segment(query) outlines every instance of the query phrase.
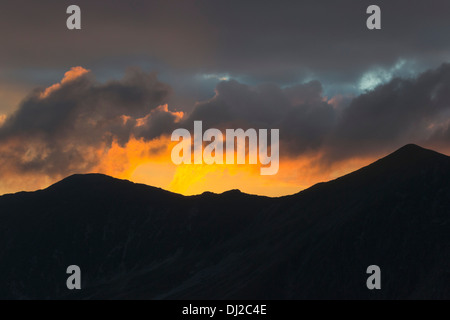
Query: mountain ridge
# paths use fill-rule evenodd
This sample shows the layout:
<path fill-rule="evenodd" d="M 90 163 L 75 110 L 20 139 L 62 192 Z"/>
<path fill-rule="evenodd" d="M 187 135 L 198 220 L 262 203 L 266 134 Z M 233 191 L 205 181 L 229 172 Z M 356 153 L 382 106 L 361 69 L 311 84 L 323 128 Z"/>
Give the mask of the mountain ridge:
<path fill-rule="evenodd" d="M 366 166 L 332 180 L 320 182 L 312 186 L 291 195 L 286 195 L 275 197 L 267 197 L 270 198 L 278 198 L 295 196 L 311 188 L 342 179 L 343 178 L 379 165 L 384 165 L 386 161 L 396 159 L 396 162 L 402 162 L 403 166 L 405 160 L 415 159 L 419 158 L 432 159 L 440 158 L 442 160 L 446 159 L 450 162 L 450 157 L 444 154 L 428 149 L 419 146 L 415 144 L 408 144 Z M 138 183 L 125 179 L 114 178 L 114 177 L 104 174 L 98 173 L 89 173 L 87 174 L 73 174 L 43 189 L 34 191 L 23 191 L 15 193 L 0 195 L 0 198 L 4 196 L 9 196 L 17 194 L 30 193 L 55 189 L 61 186 L 73 183 L 80 184 L 80 182 L 87 185 L 95 183 L 104 184 L 108 182 L 120 183 L 143 187 L 147 187 L 156 191 L 164 191 L 176 195 L 182 195 L 162 188 L 149 185 L 142 183 Z M 206 191 L 201 194 L 190 196 L 200 196 L 204 194 L 211 195 L 220 195 L 233 193 L 256 196 L 266 197 L 268 196 L 254 195 L 243 192 L 238 189 L 232 189 L 219 193 Z"/>
<path fill-rule="evenodd" d="M 69 177 L 64 182 L 38 192 L 0 197 L 0 241 L 4 244 L 0 249 L 0 298 L 9 299 L 431 299 L 450 299 L 450 273 L 450 158 L 416 146 L 406 146 L 368 166 L 335 180 L 314 186 L 295 195 L 273 198 L 248 195 L 235 191 L 186 197 L 159 189 L 99 175 Z M 73 264 L 79 265 L 82 271 L 82 290 L 74 292 L 66 289 L 66 267 Z M 374 264 L 382 269 L 382 289 L 373 291 L 366 289 L 367 267 Z"/>

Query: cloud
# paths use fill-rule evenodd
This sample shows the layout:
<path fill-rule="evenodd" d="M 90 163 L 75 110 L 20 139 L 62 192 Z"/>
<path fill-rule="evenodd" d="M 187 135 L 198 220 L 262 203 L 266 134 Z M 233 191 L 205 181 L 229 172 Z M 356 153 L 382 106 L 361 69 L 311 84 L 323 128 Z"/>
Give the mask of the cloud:
<path fill-rule="evenodd" d="M 233 80 L 221 82 L 217 87 L 215 97 L 208 101 L 200 103 L 185 121 L 181 123 L 188 127 L 196 120 L 202 120 L 205 128 L 235 128 L 280 129 L 281 139 L 286 154 L 298 154 L 320 147 L 323 138 L 327 136 L 333 128 L 335 120 L 335 111 L 332 105 L 326 102 L 322 94 L 322 87 L 320 83 L 315 81 L 283 89 L 276 85 L 269 84 L 254 86 L 246 85 Z"/>
<path fill-rule="evenodd" d="M 45 91 L 41 93 L 40 98 L 43 99 L 47 98 L 52 92 L 56 91 L 61 88 L 61 86 L 65 84 L 75 80 L 79 78 L 85 74 L 89 73 L 90 71 L 83 68 L 83 67 L 77 66 L 79 67 L 74 67 L 69 71 L 65 73 L 64 77 L 61 81 L 61 83 L 58 83 L 51 86 L 46 89 L 45 90 Z"/>
<path fill-rule="evenodd" d="M 12 171 L 20 173 L 40 173 L 58 177 L 77 172 L 87 172 L 97 164 L 102 155 L 102 149 L 106 152 L 114 140 L 123 146 L 132 136 L 150 138 L 160 136 L 165 129 L 155 125 L 148 127 L 147 122 L 155 122 L 152 118 L 174 122 L 180 114 L 171 113 L 168 109 L 160 106 L 166 104 L 171 92 L 169 86 L 158 81 L 155 74 L 147 74 L 137 70 L 130 69 L 122 80 L 100 83 L 85 69 L 78 67 L 69 71 L 61 82 L 46 89 L 36 89 L 21 103 L 16 112 L 7 117 L 0 129 L 0 160 L 2 171 Z M 144 126 L 137 126 L 138 119 L 144 118 L 150 114 L 151 120 L 144 121 Z"/>
<path fill-rule="evenodd" d="M 99 61 L 111 68 L 117 65 L 117 59 L 126 59 L 126 65 L 134 65 L 139 57 L 146 57 L 146 61 L 160 61 L 159 65 L 196 74 L 228 75 L 233 78 L 240 75 L 252 80 L 275 82 L 285 84 L 303 80 L 311 74 L 318 76 L 324 81 L 354 82 L 359 80 L 362 74 L 376 66 L 388 69 L 401 59 L 421 61 L 427 67 L 436 65 L 449 57 L 450 45 L 447 35 L 450 31 L 448 15 L 450 4 L 447 0 L 422 1 L 418 0 L 376 1 L 382 10 L 382 30 L 372 33 L 366 29 L 366 8 L 373 3 L 367 0 L 316 1 L 312 0 L 294 1 L 287 0 L 278 2 L 262 1 L 217 0 L 213 2 L 177 0 L 173 1 L 155 0 L 116 1 L 110 3 L 82 0 L 76 1 L 82 10 L 82 32 L 68 32 L 65 25 L 67 3 L 63 1 L 43 0 L 30 11 L 30 1 L 16 0 L 2 0 L 3 9 L 0 13 L 0 30 L 9 30 L 2 38 L 0 60 L 5 62 L 1 69 L 18 70 L 37 68 L 57 70 L 74 63 L 87 66 L 94 70 L 93 62 Z"/>
<path fill-rule="evenodd" d="M 330 161 L 349 158 L 353 156 L 376 155 L 407 143 L 416 143 L 428 145 L 434 144 L 438 136 L 443 138 L 448 128 L 448 122 L 450 118 L 450 64 L 443 64 L 439 68 L 427 71 L 414 78 L 395 78 L 386 84 L 381 85 L 372 90 L 353 99 L 348 108 L 344 109 L 328 143 L 328 156 Z"/>
<path fill-rule="evenodd" d="M 393 75 L 395 70 L 390 70 L 389 79 L 385 84 L 381 82 L 371 90 L 367 90 L 362 94 L 353 97 L 340 95 L 329 98 L 324 96 L 321 82 L 315 81 L 285 88 L 270 84 L 253 86 L 243 84 L 233 80 L 221 82 L 216 89 L 216 95 L 211 100 L 199 103 L 187 119 L 180 123 L 187 126 L 195 120 L 203 120 L 204 127 L 231 128 L 280 128 L 281 156 L 290 157 L 321 155 L 321 161 L 324 166 L 329 166 L 336 162 L 346 161 L 357 158 L 372 158 L 383 155 L 409 143 L 416 143 L 426 146 L 440 148 L 450 141 L 450 64 L 443 63 L 440 67 L 426 71 L 416 76 L 399 77 Z"/>
<path fill-rule="evenodd" d="M 206 101 L 198 102 L 189 114 L 170 109 L 168 104 L 172 91 L 170 86 L 158 80 L 156 74 L 130 69 L 123 79 L 102 83 L 97 81 L 92 73 L 82 68 L 72 69 L 61 82 L 48 88 L 36 89 L 23 100 L 16 112 L 0 119 L 0 170 L 2 177 L 31 175 L 35 180 L 38 174 L 54 180 L 70 174 L 97 171 L 121 176 L 120 171 L 130 176 L 143 160 L 170 163 L 170 134 L 177 128 L 191 129 L 195 120 L 203 120 L 203 130 L 210 128 L 226 129 L 233 128 L 280 129 L 280 162 L 288 161 L 290 170 L 296 173 L 293 163 L 305 163 L 324 177 L 330 172 L 346 172 L 336 169 L 339 165 L 364 163 L 365 159 L 374 159 L 408 143 L 416 143 L 431 147 L 445 148 L 450 140 L 450 64 L 444 64 L 438 68 L 427 71 L 415 77 L 402 78 L 396 77 L 358 96 L 353 97 L 340 95 L 329 98 L 325 96 L 322 83 L 314 81 L 283 88 L 275 84 L 247 85 L 234 80 L 222 81 L 217 85 L 214 97 Z M 284 180 L 289 175 L 283 173 Z"/>
<path fill-rule="evenodd" d="M 390 68 L 385 69 L 380 67 L 373 68 L 363 74 L 359 82 L 358 88 L 362 91 L 373 90 L 378 86 L 391 81 L 395 77 L 404 76 L 414 76 L 415 64 L 411 61 L 407 61 L 401 58 L 395 65 Z"/>

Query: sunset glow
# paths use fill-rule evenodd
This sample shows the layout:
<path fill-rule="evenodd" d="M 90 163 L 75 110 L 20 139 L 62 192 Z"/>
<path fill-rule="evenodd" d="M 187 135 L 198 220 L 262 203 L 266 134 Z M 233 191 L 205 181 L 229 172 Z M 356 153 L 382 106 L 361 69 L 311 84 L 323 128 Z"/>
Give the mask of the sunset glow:
<path fill-rule="evenodd" d="M 334 168 L 327 168 L 317 163 L 317 157 L 293 159 L 286 158 L 282 160 L 279 173 L 275 176 L 260 176 L 260 165 L 233 165 L 223 164 L 219 165 L 191 164 L 174 165 L 171 161 L 170 152 L 175 143 L 169 140 L 169 136 L 148 142 L 141 140 L 131 139 L 126 146 L 120 146 L 116 141 L 108 151 L 101 155 L 101 163 L 92 171 L 103 173 L 115 177 L 162 188 L 177 193 L 188 195 L 200 194 L 206 191 L 219 193 L 233 189 L 239 189 L 245 193 L 273 196 L 279 196 L 293 194 L 317 183 L 327 181 L 348 173 L 370 163 L 374 159 L 355 159 L 342 164 Z"/>
<path fill-rule="evenodd" d="M 71 174 L 80 173 L 101 173 L 115 177 L 162 188 L 177 193 L 188 195 L 200 194 L 206 191 L 219 193 L 232 189 L 239 189 L 246 193 L 270 196 L 282 196 L 296 193 L 317 183 L 332 180 L 367 165 L 392 150 L 388 150 L 366 156 L 347 155 L 334 161 L 327 161 L 328 154 L 320 148 L 298 154 L 289 150 L 292 146 L 290 141 L 280 145 L 280 170 L 273 176 L 262 176 L 260 172 L 261 164 L 249 164 L 247 148 L 246 164 L 187 164 L 175 165 L 171 156 L 172 149 L 179 142 L 170 140 L 170 132 L 165 131 L 164 126 L 183 127 L 191 121 L 189 112 L 175 110 L 167 103 L 147 107 L 143 104 L 135 115 L 126 111 L 129 106 L 121 102 L 113 108 L 109 103 L 115 103 L 115 93 L 102 93 L 109 86 L 125 93 L 131 92 L 130 101 L 139 97 L 152 99 L 161 93 L 157 91 L 165 88 L 163 84 L 157 83 L 155 79 L 139 73 L 135 75 L 136 79 L 124 78 L 123 82 L 96 83 L 82 77 L 91 71 L 78 65 L 66 72 L 62 80 L 46 89 L 37 96 L 46 105 L 48 97 L 65 87 L 71 87 L 77 79 L 86 82 L 80 87 L 87 95 L 97 91 L 99 96 L 92 100 L 96 103 L 85 110 L 85 101 L 79 102 L 80 114 L 72 119 L 68 118 L 69 123 L 83 139 L 78 142 L 69 135 L 60 142 L 50 143 L 45 140 L 48 133 L 36 134 L 25 140 L 19 135 L 6 138 L 0 146 L 0 151 L 10 157 L 3 157 L 0 164 L 4 171 L 0 185 L 0 193 L 35 190 L 46 187 Z M 324 96 L 314 97 L 320 106 L 330 106 L 337 114 L 351 96 L 336 95 L 330 98 Z M 430 122 L 427 126 L 429 136 L 434 131 L 445 130 L 450 122 L 446 121 Z M 309 97 L 300 91 L 300 96 L 288 96 L 294 106 L 310 104 Z M 64 168 L 56 168 L 46 163 L 56 155 L 69 162 L 64 164 Z M 214 114 L 215 100 L 223 99 L 223 94 L 217 88 L 214 98 L 203 103 L 211 104 L 209 113 Z M 260 88 L 240 87 L 234 82 L 223 82 L 234 90 L 235 87 L 259 94 Z M 304 90 L 321 90 L 316 83 L 307 83 Z M 10 116 L 0 113 L 0 127 L 4 126 Z M 85 136 L 84 130 L 99 130 L 99 136 Z M 66 102 L 56 106 L 58 112 L 64 112 Z M 95 104 L 104 98 L 113 100 L 102 105 Z M 297 130 L 309 125 L 306 123 L 296 124 Z M 287 133 L 282 128 L 279 135 L 282 140 Z M 259 117 L 259 109 L 252 110 L 254 117 Z M 196 108 L 202 109 L 202 103 L 196 103 Z M 90 143 L 88 138 L 95 138 L 95 143 Z M 235 124 L 239 126 L 242 121 L 238 119 Z M 143 87 L 137 90 L 133 87 L 138 85 Z M 204 142 L 203 149 L 209 143 Z M 66 128 L 61 128 L 63 134 Z"/>

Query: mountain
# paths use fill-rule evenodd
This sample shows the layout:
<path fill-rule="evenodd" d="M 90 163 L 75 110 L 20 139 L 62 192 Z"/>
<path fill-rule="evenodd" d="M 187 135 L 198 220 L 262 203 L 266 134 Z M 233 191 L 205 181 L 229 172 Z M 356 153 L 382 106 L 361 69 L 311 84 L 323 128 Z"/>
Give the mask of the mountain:
<path fill-rule="evenodd" d="M 278 198 L 271 198 L 248 195 L 236 190 L 220 194 L 206 193 L 196 196 L 186 197 L 155 188 L 101 175 L 74 175 L 42 191 L 1 196 L 0 201 L 0 299 L 407 299 L 450 299 L 450 157 L 411 144 L 368 166 L 334 181 L 316 185 L 295 195 Z M 74 264 L 80 266 L 82 273 L 82 291 L 69 291 L 66 287 L 66 267 Z M 368 265 L 378 265 L 381 269 L 381 290 L 367 290 Z"/>

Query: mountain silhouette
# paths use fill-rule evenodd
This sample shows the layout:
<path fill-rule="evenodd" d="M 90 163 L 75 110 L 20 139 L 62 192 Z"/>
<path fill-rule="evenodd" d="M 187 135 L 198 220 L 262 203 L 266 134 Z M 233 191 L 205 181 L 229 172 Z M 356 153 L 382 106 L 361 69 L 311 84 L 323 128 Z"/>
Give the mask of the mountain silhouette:
<path fill-rule="evenodd" d="M 273 198 L 248 195 L 236 190 L 221 194 L 207 193 L 195 196 L 183 196 L 160 189 L 96 174 L 71 176 L 42 191 L 0 196 L 0 298 L 5 299 L 450 299 L 450 157 L 413 145 L 407 145 L 375 163 L 333 181 L 318 184 L 295 195 Z M 82 290 L 69 291 L 66 286 L 66 268 L 71 265 L 79 265 L 82 272 Z M 366 268 L 374 264 L 381 268 L 381 290 L 368 290 Z"/>

